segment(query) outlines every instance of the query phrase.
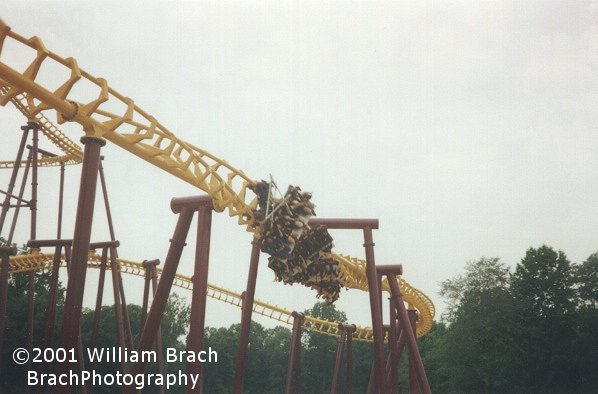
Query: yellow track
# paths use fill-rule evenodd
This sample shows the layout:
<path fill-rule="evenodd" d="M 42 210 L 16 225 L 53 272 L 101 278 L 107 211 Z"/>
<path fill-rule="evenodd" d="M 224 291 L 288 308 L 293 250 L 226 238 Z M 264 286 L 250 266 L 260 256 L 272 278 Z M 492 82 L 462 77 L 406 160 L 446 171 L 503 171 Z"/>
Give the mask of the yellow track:
<path fill-rule="evenodd" d="M 34 271 L 51 269 L 53 258 L 52 254 L 37 253 L 37 254 L 22 255 L 10 257 L 9 274 L 14 274 Z M 292 325 L 293 321 L 292 312 L 266 303 L 258 300 L 254 300 L 253 312 L 286 324 Z M 308 331 L 334 336 L 339 336 L 337 322 L 333 322 L 316 318 L 311 316 L 306 316 L 302 328 Z M 218 286 L 208 284 L 208 290 L 207 295 L 212 298 L 238 307 L 242 307 L 242 299 L 240 294 Z M 117 262 L 118 270 L 123 273 L 145 277 L 145 270 L 142 263 L 135 262 L 119 258 Z M 354 334 L 354 339 L 365 341 L 373 341 L 373 332 L 371 328 L 359 326 Z M 188 290 L 192 290 L 193 284 L 191 278 L 177 273 L 173 285 Z M 88 266 L 92 268 L 100 268 L 101 256 L 91 252 L 88 259 Z M 163 270 L 157 268 L 158 278 Z M 63 259 L 60 265 L 65 268 L 66 264 Z M 111 269 L 108 264 L 107 269 Z"/>
<path fill-rule="evenodd" d="M 49 120 L 41 113 L 37 113 L 34 117 L 29 111 L 26 95 L 24 94 L 13 95 L 9 96 L 10 88 L 4 81 L 0 80 L 0 101 L 4 106 L 8 99 L 13 103 L 16 108 L 30 120 L 36 122 L 40 127 L 41 132 L 57 147 L 60 149 L 63 155 L 52 157 L 45 156 L 38 160 L 38 166 L 54 166 L 62 164 L 79 164 L 82 160 L 82 149 L 65 135 Z M 11 168 L 15 165 L 14 161 L 0 161 L 0 169 L 5 168 Z M 26 164 L 22 161 L 21 165 Z"/>
<path fill-rule="evenodd" d="M 105 79 L 95 77 L 80 69 L 75 59 L 61 57 L 47 50 L 41 40 L 36 37 L 28 39 L 13 32 L 0 20 L 0 78 L 6 83 L 0 99 L 0 104 L 4 105 L 9 101 L 18 101 L 22 107 L 17 106 L 29 119 L 36 120 L 42 111 L 52 109 L 57 111 L 59 122 L 74 121 L 81 124 L 86 135 L 103 138 L 202 190 L 212 198 L 215 211 L 221 212 L 227 209 L 230 217 L 236 217 L 239 224 L 245 225 L 248 231 L 259 232 L 252 210 L 257 206 L 257 198 L 248 187 L 256 182 L 241 171 L 206 151 L 179 139 L 165 127 L 135 104 L 133 100 L 110 88 Z M 417 330 L 418 337 L 425 335 L 431 328 L 435 310 L 433 302 L 424 294 L 400 278 L 405 301 L 420 312 Z M 340 264 L 342 286 L 367 291 L 367 281 L 365 273 L 365 261 L 332 253 L 333 258 Z M 35 56 L 26 69 L 19 71 L 5 64 L 2 51 L 3 45 L 9 39 L 26 50 L 33 50 Z M 63 84 L 54 91 L 50 91 L 36 82 L 37 75 L 44 62 L 62 65 L 70 76 Z M 70 93 L 77 83 L 94 90 L 97 96 L 90 101 L 80 102 Z M 107 106 L 121 109 L 116 113 L 107 110 Z M 384 289 L 388 292 L 388 284 L 383 284 Z"/>

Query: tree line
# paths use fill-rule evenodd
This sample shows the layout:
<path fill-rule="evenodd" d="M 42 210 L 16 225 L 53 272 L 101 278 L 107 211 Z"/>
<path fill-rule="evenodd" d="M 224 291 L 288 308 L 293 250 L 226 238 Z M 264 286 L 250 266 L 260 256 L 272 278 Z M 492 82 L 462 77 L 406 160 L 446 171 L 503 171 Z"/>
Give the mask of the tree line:
<path fill-rule="evenodd" d="M 442 282 L 440 294 L 447 303 L 446 313 L 434 324 L 430 333 L 418 342 L 432 391 L 442 393 L 569 393 L 598 392 L 598 253 L 593 254 L 581 264 L 572 264 L 563 252 L 543 246 L 529 249 L 513 271 L 497 258 L 483 258 L 467 263 L 463 274 Z M 287 327 L 266 328 L 252 321 L 244 390 L 249 393 L 278 393 L 284 390 L 289 355 L 291 332 Z M 12 350 L 26 345 L 27 298 L 28 274 L 10 276 L 5 342 L 1 357 L 0 392 L 20 392 L 24 389 L 26 368 L 12 362 Z M 304 332 L 302 337 L 301 388 L 304 393 L 318 393 L 330 391 L 338 339 L 326 335 Z M 232 387 L 240 325 L 234 324 L 227 328 L 206 327 L 204 346 L 218 351 L 218 363 L 204 365 L 205 391 L 211 393 L 229 393 Z M 184 350 L 186 346 L 190 308 L 184 299 L 172 294 L 161 327 L 164 346 Z M 366 392 L 371 369 L 372 344 L 355 341 L 353 345 L 353 392 Z M 49 281 L 49 272 L 36 273 L 34 328 L 34 346 L 41 346 Z M 102 308 L 97 348 L 111 347 L 117 344 L 114 307 L 105 304 Z M 333 321 L 347 322 L 346 314 L 331 305 L 317 303 L 303 313 Z M 89 343 L 93 326 L 93 310 L 84 308 L 81 328 L 83 344 Z M 130 304 L 128 308 L 133 333 L 139 333 L 141 306 Z M 59 342 L 60 326 L 65 288 L 59 287 L 55 342 Z M 404 353 L 399 378 L 402 391 L 408 390 L 407 357 Z M 115 373 L 119 367 L 118 363 L 94 363 L 94 370 L 101 373 Z M 171 363 L 166 366 L 168 372 L 186 371 L 186 365 Z M 115 387 L 94 388 L 92 392 L 119 392 Z M 338 392 L 346 390 L 343 368 Z M 143 392 L 156 392 L 155 388 L 148 388 Z M 155 371 L 155 365 L 149 365 L 149 371 Z M 181 387 L 174 392 L 184 392 Z"/>
<path fill-rule="evenodd" d="M 537 248 L 529 248 L 513 272 L 498 258 L 484 258 L 468 263 L 463 274 L 442 282 L 440 293 L 448 303 L 448 308 L 440 323 L 435 324 L 430 334 L 422 340 L 422 354 L 431 385 L 437 392 L 508 393 L 597 393 L 598 387 L 598 253 L 591 254 L 582 264 L 572 264 L 563 253 L 545 245 Z"/>

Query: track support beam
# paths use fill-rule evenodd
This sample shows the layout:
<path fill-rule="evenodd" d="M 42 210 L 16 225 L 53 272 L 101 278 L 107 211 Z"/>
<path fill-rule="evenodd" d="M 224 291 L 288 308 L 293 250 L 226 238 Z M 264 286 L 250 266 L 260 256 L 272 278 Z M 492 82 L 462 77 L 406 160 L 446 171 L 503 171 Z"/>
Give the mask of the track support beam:
<path fill-rule="evenodd" d="M 81 141 L 84 145 L 83 169 L 82 169 L 73 243 L 65 303 L 62 328 L 62 340 L 61 345 L 66 349 L 78 349 L 80 342 L 80 325 L 82 304 L 85 282 L 93 216 L 101 147 L 105 144 L 105 140 L 92 137 L 82 137 Z M 68 373 L 69 365 L 64 362 L 60 369 L 62 373 Z M 70 388 L 64 387 L 59 387 L 59 392 L 69 392 Z"/>
<path fill-rule="evenodd" d="M 328 219 L 314 218 L 309 221 L 309 225 L 322 225 L 330 229 L 362 229 L 364 236 L 364 244 L 366 259 L 366 275 L 368 283 L 374 342 L 374 362 L 373 370 L 374 384 L 373 388 L 375 392 L 383 393 L 387 392 L 386 387 L 384 355 L 384 334 L 383 330 L 380 290 L 378 282 L 374 252 L 374 246 L 372 230 L 380 228 L 378 219 Z"/>
<path fill-rule="evenodd" d="M 301 390 L 301 345 L 302 327 L 304 319 L 304 314 L 293 311 L 292 313 L 293 319 L 293 325 L 290 349 L 289 362 L 287 372 L 285 391 L 285 394 L 295 393 L 299 394 Z"/>
<path fill-rule="evenodd" d="M 200 199 L 198 214 L 198 226 L 193 281 L 193 288 L 191 310 L 189 335 L 187 348 L 195 354 L 202 351 L 205 325 L 206 299 L 207 295 L 210 241 L 211 229 L 211 219 L 213 207 L 211 198 L 207 197 Z M 202 380 L 202 365 L 197 358 L 194 362 L 187 362 L 187 373 L 189 376 L 194 375 L 199 376 Z M 185 389 L 186 393 L 198 393 L 202 391 L 202 386 L 193 388 L 192 384 L 190 381 Z"/>
<path fill-rule="evenodd" d="M 233 394 L 242 393 L 243 389 L 243 382 L 246 363 L 250 328 L 254 299 L 260 254 L 261 242 L 257 239 L 252 240 L 252 247 L 247 284 L 246 290 L 243 297 L 241 323 L 240 330 L 240 334 L 237 353 L 234 384 L 233 387 Z"/>

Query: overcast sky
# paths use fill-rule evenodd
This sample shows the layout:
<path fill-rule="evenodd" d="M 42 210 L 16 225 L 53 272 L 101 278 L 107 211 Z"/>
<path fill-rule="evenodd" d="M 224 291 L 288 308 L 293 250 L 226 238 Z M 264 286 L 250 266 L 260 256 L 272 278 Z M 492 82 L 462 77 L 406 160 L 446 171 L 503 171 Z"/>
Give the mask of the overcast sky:
<path fill-rule="evenodd" d="M 108 80 L 110 86 L 127 96 L 181 138 L 220 156 L 255 179 L 273 177 L 283 189 L 291 183 L 313 192 L 318 217 L 379 217 L 380 229 L 374 233 L 377 263 L 403 263 L 405 279 L 432 297 L 440 312 L 445 308 L 438 292 L 440 282 L 461 273 L 466 262 L 484 256 L 497 257 L 513 268 L 528 248 L 546 244 L 566 252 L 572 261 L 581 262 L 598 249 L 598 1 L 455 2 L 164 2 L 2 1 L 0 16 L 19 35 L 41 37 L 47 48 L 64 57 L 74 56 L 83 70 Z M 177 217 L 169 209 L 170 197 L 195 194 L 199 191 L 109 143 L 103 150 L 120 257 L 139 261 L 152 258 L 164 259 Z M 245 288 L 251 236 L 226 215 L 214 215 L 209 281 L 239 292 Z M 262 258 L 256 298 L 293 310 L 304 310 L 315 303 L 315 293 L 303 287 L 277 284 Z M 39 238 L 55 238 L 57 170 L 42 169 Z M 2 160 L 15 156 L 20 125 L 25 121 L 10 104 L 0 110 Z M 342 293 L 338 304 L 356 324 L 371 325 L 367 294 L 350 290 Z M 80 168 L 68 167 L 65 234 L 72 234 Z M 221 326 L 240 321 L 239 309 L 212 301 L 208 307 L 207 324 Z M 337 252 L 364 257 L 360 232 L 333 232 Z M 191 275 L 196 232 L 193 228 L 178 272 Z M 102 206 L 98 200 L 93 240 L 108 239 Z M 141 303 L 142 280 L 126 278 L 128 299 Z M 91 271 L 85 294 L 88 306 L 94 297 L 96 273 Z M 61 126 L 76 141 L 82 134 L 76 123 Z M 7 186 L 9 171 L 0 174 L 3 189 Z M 23 243 L 28 237 L 23 225 L 19 234 Z M 15 56 L 6 46 L 2 58 Z"/>

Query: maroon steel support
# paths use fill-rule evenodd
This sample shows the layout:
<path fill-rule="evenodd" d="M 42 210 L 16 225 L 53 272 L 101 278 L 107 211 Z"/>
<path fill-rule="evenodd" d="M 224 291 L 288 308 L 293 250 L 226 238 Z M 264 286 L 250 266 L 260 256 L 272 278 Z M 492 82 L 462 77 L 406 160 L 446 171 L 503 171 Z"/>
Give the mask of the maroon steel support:
<path fill-rule="evenodd" d="M 250 326 L 252 314 L 255 291 L 260 253 L 261 244 L 259 240 L 255 239 L 252 242 L 252 247 L 247 284 L 244 298 L 243 298 L 240 334 L 237 352 L 235 374 L 235 378 L 232 393 L 241 393 L 243 390 L 243 383 L 247 354 Z"/>
<path fill-rule="evenodd" d="M 32 169 L 31 192 L 31 198 L 29 206 L 31 213 L 30 239 L 35 241 L 36 237 L 37 211 L 37 207 L 38 165 L 38 135 L 39 125 L 35 122 L 28 122 L 28 126 L 33 132 L 33 142 L 31 151 L 32 159 Z"/>
<path fill-rule="evenodd" d="M 146 281 L 147 291 L 149 292 L 151 284 L 152 297 L 154 296 L 157 288 L 157 275 L 156 266 L 160 263 L 158 259 L 142 262 L 146 272 Z M 164 374 L 164 364 L 163 349 L 160 326 L 156 336 L 157 367 L 158 373 Z M 142 309 L 141 327 L 144 326 L 147 316 L 147 310 L 148 300 L 146 300 L 144 293 L 144 305 Z M 159 388 L 159 393 L 164 393 L 165 389 L 162 384 Z"/>
<path fill-rule="evenodd" d="M 325 226 L 329 229 L 363 229 L 367 228 L 374 229 L 379 229 L 379 219 L 356 219 L 322 218 L 312 218 L 308 221 L 310 225 L 321 225 Z"/>
<path fill-rule="evenodd" d="M 299 329 L 295 344 L 296 345 L 295 354 L 295 360 L 294 383 L 294 389 L 296 393 L 301 393 L 301 361 L 302 343 L 301 344 L 302 331 L 301 330 L 305 315 L 301 314 L 301 320 L 299 325 Z"/>
<path fill-rule="evenodd" d="M 23 132 L 19 146 L 14 166 L 11 175 L 7 191 L 5 194 L 5 199 L 2 205 L 2 209 L 0 213 L 0 234 L 2 231 L 3 227 L 8 211 L 10 207 L 10 203 L 15 184 L 19 169 L 21 164 L 24 151 L 29 130 L 28 126 L 22 126 L 21 128 Z"/>
<path fill-rule="evenodd" d="M 59 276 L 59 269 L 61 261 L 61 247 L 57 246 L 55 250 L 54 257 L 52 263 L 52 268 L 50 282 L 50 287 L 48 297 L 45 324 L 45 329 L 43 341 L 44 347 L 53 347 L 56 308 L 57 298 L 57 292 Z"/>
<path fill-rule="evenodd" d="M 1 267 L 0 268 L 0 354 L 2 354 L 2 346 L 4 341 L 6 314 L 7 303 L 8 285 L 9 264 L 10 256 L 15 255 L 16 253 L 16 248 L 11 246 L 0 246 Z"/>
<path fill-rule="evenodd" d="M 96 299 L 96 303 L 94 313 L 94 319 L 91 337 L 90 339 L 89 346 L 92 349 L 96 347 L 98 335 L 99 335 L 99 326 L 101 314 L 102 301 L 103 297 L 105 277 L 108 256 L 107 255 L 107 248 L 102 248 L 102 251 L 100 265 L 100 270 L 98 283 L 98 287 Z M 90 363 L 90 369 L 92 369 L 91 366 L 91 360 Z"/>
<path fill-rule="evenodd" d="M 34 311 L 35 278 L 35 271 L 29 271 L 28 294 L 28 312 L 27 335 L 27 348 L 30 354 L 32 354 L 33 344 L 34 315 L 35 309 Z M 28 364 L 28 369 L 31 370 L 32 361 L 30 357 Z"/>
<path fill-rule="evenodd" d="M 410 393 L 418 393 L 422 392 L 420 380 L 415 366 L 417 361 L 415 360 L 413 352 L 410 349 L 409 354 L 409 381 Z M 417 311 L 415 310 L 407 310 L 408 315 L 409 319 L 409 323 L 413 332 L 416 333 Z"/>
<path fill-rule="evenodd" d="M 63 206 L 64 186 L 65 168 L 65 164 L 61 162 L 60 167 L 60 172 L 59 195 L 58 209 L 57 232 L 57 238 L 60 239 L 61 235 L 62 228 Z"/>
<path fill-rule="evenodd" d="M 198 220 L 198 228 L 193 280 L 193 289 L 190 322 L 190 326 L 187 349 L 195 354 L 202 351 L 205 323 L 206 299 L 207 295 L 210 241 L 211 230 L 212 202 L 210 196 L 203 196 L 199 205 Z M 202 365 L 197 358 L 196 362 L 187 362 L 187 374 L 201 377 L 202 371 Z M 200 392 L 201 386 L 194 388 L 190 381 L 186 388 L 187 393 Z"/>
<path fill-rule="evenodd" d="M 381 393 L 386 393 L 384 367 L 384 336 L 382 324 L 381 306 L 380 301 L 379 292 L 374 254 L 374 245 L 372 233 L 372 228 L 367 227 L 363 229 L 364 233 L 364 243 L 366 258 L 366 273 L 368 284 L 371 308 L 372 324 L 374 340 L 374 374 L 375 382 L 374 388 Z"/>
<path fill-rule="evenodd" d="M 123 313 L 123 305 L 120 298 L 121 294 L 120 294 L 119 271 L 117 265 L 116 257 L 114 256 L 115 252 L 115 247 L 110 247 L 110 262 L 112 278 L 112 283 L 114 298 L 114 302 L 116 322 L 117 334 L 119 345 L 121 348 L 125 348 L 125 325 Z M 121 371 L 124 373 L 127 367 L 124 359 L 121 364 Z"/>
<path fill-rule="evenodd" d="M 370 373 L 367 390 L 367 393 L 370 394 L 374 393 L 376 384 L 375 371 L 375 363 L 373 360 L 371 368 Z"/>
<path fill-rule="evenodd" d="M 171 208 L 174 213 L 179 213 L 179 216 L 165 261 L 164 266 L 153 301 L 140 337 L 139 344 L 139 351 L 150 351 L 155 341 L 160 324 L 161 318 L 164 312 L 169 294 L 176 274 L 177 269 L 193 215 L 198 208 L 188 203 L 183 205 L 184 200 L 188 201 L 190 198 L 184 199 L 171 199 Z M 138 361 L 132 365 L 132 374 L 134 375 L 143 373 L 145 369 L 145 361 Z M 125 392 L 134 393 L 136 390 L 134 386 L 129 386 L 125 388 Z"/>
<path fill-rule="evenodd" d="M 385 378 L 384 349 L 384 339 L 380 293 L 374 255 L 374 246 L 372 230 L 379 228 L 379 224 L 378 219 L 328 219 L 314 218 L 309 221 L 310 226 L 316 224 L 325 226 L 329 229 L 362 229 L 364 234 L 364 245 L 366 257 L 366 274 L 368 282 L 374 342 L 374 356 L 373 375 L 374 379 L 370 379 L 374 386 L 376 392 L 386 392 Z"/>
<path fill-rule="evenodd" d="M 54 247 L 55 249 L 52 264 L 50 283 L 46 310 L 45 327 L 43 339 L 43 347 L 53 347 L 57 294 L 59 274 L 59 269 L 61 261 L 61 254 L 63 247 L 65 250 L 72 244 L 72 240 L 58 240 L 30 240 L 27 244 L 28 247 L 38 249 L 42 247 Z"/>
<path fill-rule="evenodd" d="M 130 321 L 124 288 L 121 271 L 117 269 L 117 276 L 120 295 L 121 307 L 123 315 L 125 332 L 125 336 L 126 340 L 130 347 L 130 349 L 134 347 L 132 331 Z M 115 247 L 113 251 L 115 262 L 118 255 Z"/>
<path fill-rule="evenodd" d="M 145 323 L 146 319 L 149 300 L 149 293 L 151 289 L 151 272 L 152 264 L 155 260 L 151 261 L 145 260 L 142 263 L 145 272 L 144 281 L 144 291 L 142 305 L 140 321 L 140 326 L 143 327 Z"/>
<path fill-rule="evenodd" d="M 91 232 L 101 147 L 105 144 L 104 140 L 92 137 L 84 137 L 80 140 L 84 145 L 84 152 L 79 194 L 71 258 L 62 325 L 62 347 L 66 349 L 77 349 L 80 342 L 80 324 L 82 304 L 87 266 L 87 262 Z M 70 367 L 69 363 L 63 363 L 60 369 L 62 373 L 68 373 Z M 59 391 L 68 392 L 70 388 L 60 386 Z"/>
<path fill-rule="evenodd" d="M 293 324 L 292 334 L 290 348 L 289 362 L 287 372 L 285 391 L 285 394 L 289 394 L 293 392 L 300 393 L 300 383 L 301 351 L 301 346 L 302 326 L 304 319 L 304 314 L 293 311 L 292 315 L 294 319 Z"/>
<path fill-rule="evenodd" d="M 385 330 L 388 334 L 388 342 L 389 352 L 386 364 L 385 363 L 384 374 L 389 392 L 396 392 L 398 388 L 397 385 L 397 377 L 396 358 L 397 324 L 396 315 L 396 308 L 393 302 L 393 298 L 389 296 L 389 326 L 384 326 Z M 390 273 L 394 273 L 398 275 L 402 274 L 402 265 L 381 265 L 376 267 L 381 305 L 382 303 L 382 278 Z"/>
<path fill-rule="evenodd" d="M 398 391 L 398 380 L 397 357 L 398 351 L 397 347 L 398 335 L 398 324 L 397 320 L 396 307 L 391 296 L 389 299 L 389 326 L 389 361 L 387 364 L 387 378 L 389 391 L 395 393 Z"/>
<path fill-rule="evenodd" d="M 417 346 L 415 332 L 412 328 L 410 320 L 401 295 L 398 282 L 394 274 L 387 275 L 391 291 L 391 294 L 397 307 L 398 316 L 404 335 L 405 333 L 406 341 L 410 355 L 410 364 L 414 364 L 415 371 L 419 384 L 421 393 L 431 393 L 429 385 L 420 355 Z"/>
<path fill-rule="evenodd" d="M 345 325 L 346 335 L 346 391 L 348 394 L 352 394 L 353 390 L 353 385 L 352 376 L 353 372 L 352 361 L 352 348 L 353 334 L 356 330 L 356 326 L 353 324 L 349 325 Z"/>
<path fill-rule="evenodd" d="M 335 364 L 331 389 L 331 394 L 336 394 L 338 388 L 338 384 L 342 362 L 343 353 L 345 344 L 346 332 L 342 327 L 342 323 L 339 323 L 339 335 L 336 356 Z"/>
<path fill-rule="evenodd" d="M 383 333 L 384 331 L 383 338 L 387 339 L 386 338 L 389 333 L 388 327 L 384 324 L 383 309 L 383 304 L 382 283 L 382 277 L 380 273 L 376 270 L 377 274 L 376 276 L 378 293 L 379 297 L 380 313 L 380 320 L 382 324 L 383 328 Z M 384 352 L 383 354 L 383 359 L 384 357 Z"/>
<path fill-rule="evenodd" d="M 30 151 L 25 167 L 22 181 L 18 196 L 12 196 L 19 201 L 24 202 L 23 197 L 28 176 L 32 161 L 32 154 Z M 29 202 L 21 204 L 16 204 L 8 237 L 7 243 L 11 245 L 14 234 L 21 206 L 29 206 Z"/>
<path fill-rule="evenodd" d="M 380 300 L 380 290 L 378 286 L 378 277 L 376 271 L 376 261 L 374 257 L 374 244 L 372 230 L 378 229 L 378 219 L 324 219 L 314 218 L 309 220 L 310 225 L 317 224 L 325 226 L 329 229 L 363 229 L 366 266 L 366 274 L 368 282 L 372 320 L 372 328 L 374 332 L 374 379 L 370 379 L 375 385 L 374 387 L 376 392 L 386 392 L 385 388 L 384 365 L 384 334 L 382 324 L 382 306 Z"/>
<path fill-rule="evenodd" d="M 403 350 L 404 350 L 406 342 L 406 334 L 404 330 L 400 327 L 399 328 L 399 333 L 397 345 L 397 367 L 398 369 L 399 365 Z"/>
<path fill-rule="evenodd" d="M 130 348 L 134 347 L 131 327 L 122 278 L 120 271 L 117 271 L 118 290 L 120 294 L 120 299 L 121 309 L 124 320 L 124 325 L 126 337 L 126 341 Z M 106 183 L 102 164 L 103 156 L 100 156 L 99 171 L 100 182 L 106 213 L 111 242 L 116 240 L 111 213 Z M 116 248 L 110 248 L 111 258 L 118 259 L 118 253 Z"/>

